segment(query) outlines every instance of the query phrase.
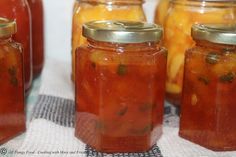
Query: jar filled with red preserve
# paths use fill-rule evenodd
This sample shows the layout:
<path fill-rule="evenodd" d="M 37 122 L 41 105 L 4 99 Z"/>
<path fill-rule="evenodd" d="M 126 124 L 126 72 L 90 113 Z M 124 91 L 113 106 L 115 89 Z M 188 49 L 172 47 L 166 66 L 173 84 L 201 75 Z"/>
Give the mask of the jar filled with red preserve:
<path fill-rule="evenodd" d="M 163 107 L 165 88 L 167 54 L 166 50 L 157 44 L 161 40 L 162 34 L 162 28 L 156 25 L 141 22 L 109 21 L 97 21 L 83 24 L 83 36 L 87 38 L 88 43 L 78 48 L 76 54 L 76 121 L 76 136 L 84 142 L 99 151 L 112 153 L 117 152 L 144 152 L 150 149 L 157 141 L 160 137 L 162 133 Z"/>
<path fill-rule="evenodd" d="M 31 10 L 32 20 L 32 54 L 33 72 L 33 76 L 36 77 L 41 73 L 43 67 L 44 61 L 44 18 L 43 1 L 41 0 L 28 0 L 29 5 Z"/>
<path fill-rule="evenodd" d="M 236 25 L 206 24 L 205 25 L 199 24 L 192 27 L 192 36 L 196 43 L 195 47 L 187 51 L 186 56 L 184 77 L 184 81 L 182 101 L 180 131 L 180 136 L 205 147 L 217 151 L 226 151 L 236 150 L 236 98 L 235 100 L 236 94 Z"/>
<path fill-rule="evenodd" d="M 18 29 L 17 33 L 13 36 L 13 39 L 22 44 L 24 50 L 23 54 L 24 58 L 24 66 L 25 90 L 28 94 L 28 92 L 31 86 L 32 80 L 32 52 L 31 25 L 31 16 L 29 6 L 27 1 L 25 0 L 0 0 L 0 16 L 3 17 L 11 19 L 15 19 L 17 23 Z"/>
<path fill-rule="evenodd" d="M 22 49 L 21 45 L 17 43 L 12 39 L 12 35 L 16 33 L 17 29 L 16 28 L 16 22 L 4 18 L 0 18 L 0 85 L 1 89 L 0 92 L 0 145 L 13 138 L 25 131 L 25 123 L 24 100 L 24 90 L 23 67 L 23 60 Z"/>

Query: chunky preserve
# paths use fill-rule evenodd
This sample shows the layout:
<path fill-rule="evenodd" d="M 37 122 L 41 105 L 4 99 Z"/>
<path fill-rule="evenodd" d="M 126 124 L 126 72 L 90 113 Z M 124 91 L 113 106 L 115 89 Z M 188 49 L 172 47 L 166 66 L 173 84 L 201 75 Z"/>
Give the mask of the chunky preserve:
<path fill-rule="evenodd" d="M 195 25 L 192 29 L 192 35 L 196 43 L 195 47 L 187 51 L 184 76 L 184 80 L 181 117 L 180 130 L 180 136 L 213 150 L 236 150 L 236 98 L 235 100 L 236 94 L 236 25 Z"/>
<path fill-rule="evenodd" d="M 149 150 L 161 136 L 162 132 L 163 108 L 165 85 L 167 55 L 166 50 L 156 45 L 161 37 L 162 29 L 156 25 L 139 22 L 103 21 L 87 23 L 83 28 L 83 35 L 88 39 L 88 45 L 84 45 L 77 49 L 76 66 L 76 136 L 86 143 L 100 151 L 105 152 L 143 152 Z"/>
<path fill-rule="evenodd" d="M 31 18 L 29 5 L 27 0 L 0 0 L 0 17 L 3 17 L 16 20 L 17 24 L 17 32 L 13 37 L 14 40 L 22 44 L 23 48 L 24 66 L 25 91 L 28 93 L 31 86 L 32 80 L 32 46 L 31 41 L 32 43 L 31 30 Z"/>
<path fill-rule="evenodd" d="M 231 23 L 235 23 L 236 19 L 234 9 L 236 8 L 234 0 L 226 0 L 228 1 L 220 0 L 215 1 L 209 0 L 200 1 L 190 0 L 171 0 L 171 6 L 164 24 L 165 26 L 164 46 L 168 49 L 168 54 L 167 77 L 166 89 L 167 95 L 167 100 L 176 105 L 180 105 L 181 96 L 183 79 L 184 61 L 185 51 L 195 45 L 194 41 L 191 37 L 191 26 L 196 23 L 222 23 L 226 24 Z"/>
<path fill-rule="evenodd" d="M 12 138 L 16 136 L 25 131 L 25 124 L 24 101 L 24 90 L 23 69 L 23 64 L 22 47 L 17 43 L 12 40 L 11 36 L 16 33 L 16 22 L 12 21 L 2 18 L 0 18 L 0 84 L 1 88 L 0 93 L 0 145 Z"/>

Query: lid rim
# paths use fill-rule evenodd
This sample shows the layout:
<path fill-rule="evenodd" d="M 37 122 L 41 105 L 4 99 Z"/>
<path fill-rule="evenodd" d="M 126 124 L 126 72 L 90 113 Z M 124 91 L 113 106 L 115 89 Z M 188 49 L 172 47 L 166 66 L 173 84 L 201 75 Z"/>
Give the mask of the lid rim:
<path fill-rule="evenodd" d="M 232 45 L 236 45 L 236 25 L 228 25 L 228 26 L 220 24 L 196 24 L 192 26 L 192 30 L 191 33 L 193 39 L 196 40 L 205 40 L 213 43 L 224 44 Z"/>
<path fill-rule="evenodd" d="M 96 41 L 108 42 L 119 43 L 135 43 L 154 42 L 159 42 L 161 39 L 163 32 L 163 28 L 157 25 L 142 22 L 122 21 L 115 21 L 107 20 L 105 21 L 95 21 L 89 22 L 83 25 L 83 29 L 82 33 L 85 38 L 90 38 Z"/>

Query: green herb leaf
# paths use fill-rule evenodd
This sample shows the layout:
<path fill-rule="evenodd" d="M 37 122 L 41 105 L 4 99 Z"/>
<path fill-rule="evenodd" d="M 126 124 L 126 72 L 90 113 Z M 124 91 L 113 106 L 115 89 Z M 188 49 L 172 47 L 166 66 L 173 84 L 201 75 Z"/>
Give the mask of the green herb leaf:
<path fill-rule="evenodd" d="M 91 65 L 95 70 L 96 67 L 96 63 L 94 62 L 92 62 Z"/>
<path fill-rule="evenodd" d="M 214 52 L 212 52 L 208 53 L 208 55 L 206 57 L 205 61 L 209 64 L 217 64 L 219 62 L 220 58 L 219 54 L 218 54 Z"/>
<path fill-rule="evenodd" d="M 16 87 L 17 85 L 18 87 L 18 81 L 16 77 L 12 77 L 10 80 L 11 84 Z"/>
<path fill-rule="evenodd" d="M 225 55 L 227 55 L 231 53 L 234 53 L 235 52 L 235 48 L 233 47 L 227 47 L 222 49 L 222 53 Z"/>
<path fill-rule="evenodd" d="M 142 104 L 139 108 L 140 112 L 145 112 L 150 111 L 154 108 L 155 108 L 156 105 L 151 103 L 145 103 L 147 104 Z"/>
<path fill-rule="evenodd" d="M 103 122 L 99 121 L 95 121 L 95 128 L 98 130 L 104 130 L 105 128 L 105 124 Z"/>
<path fill-rule="evenodd" d="M 18 86 L 18 81 L 16 76 L 17 72 L 16 68 L 17 67 L 13 66 L 9 68 L 8 71 L 8 72 L 10 76 L 10 83 L 14 86 Z"/>
<path fill-rule="evenodd" d="M 16 68 L 17 67 L 13 66 L 9 68 L 8 71 L 9 75 L 12 76 L 16 76 Z"/>
<path fill-rule="evenodd" d="M 117 112 L 118 117 L 119 116 L 123 116 L 127 113 L 128 109 L 128 107 L 126 106 L 122 108 Z"/>
<path fill-rule="evenodd" d="M 122 76 L 126 75 L 127 71 L 127 66 L 122 64 L 121 63 L 118 67 L 117 72 L 118 75 Z"/>
<path fill-rule="evenodd" d="M 234 80 L 236 76 L 236 73 L 232 72 L 230 72 L 224 75 L 220 76 L 219 80 L 223 83 L 232 83 Z"/>
<path fill-rule="evenodd" d="M 146 127 L 139 129 L 132 129 L 131 131 L 132 133 L 137 135 L 141 135 L 145 134 L 149 132 L 153 129 L 153 125 L 152 124 L 148 124 Z"/>
<path fill-rule="evenodd" d="M 198 79 L 198 80 L 206 85 L 207 85 L 211 82 L 210 81 L 207 77 L 203 76 L 200 76 Z"/>

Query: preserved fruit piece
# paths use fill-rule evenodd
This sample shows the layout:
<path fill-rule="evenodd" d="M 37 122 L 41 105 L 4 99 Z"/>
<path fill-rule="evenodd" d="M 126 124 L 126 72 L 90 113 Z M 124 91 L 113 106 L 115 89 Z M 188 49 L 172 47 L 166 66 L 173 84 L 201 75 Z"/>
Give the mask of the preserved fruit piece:
<path fill-rule="evenodd" d="M 170 1 L 168 0 L 160 0 L 158 5 L 156 9 L 155 16 L 155 23 L 159 24 L 163 26 L 164 24 L 165 19 L 168 12 L 168 10 L 170 6 Z"/>
<path fill-rule="evenodd" d="M 17 33 L 13 36 L 13 39 L 18 42 L 22 44 L 24 50 L 23 54 L 24 58 L 24 66 L 25 90 L 28 95 L 28 92 L 31 86 L 32 80 L 32 52 L 31 25 L 31 18 L 29 6 L 27 1 L 25 0 L 0 0 L 0 17 L 4 17 L 10 19 L 15 19 L 17 23 L 18 29 Z"/>
<path fill-rule="evenodd" d="M 236 20 L 234 10 L 235 5 L 233 1 L 224 1 L 224 4 L 220 1 L 212 1 L 208 0 L 202 1 L 189 1 L 175 0 L 170 3 L 172 3 L 165 22 L 165 33 L 163 45 L 168 49 L 167 78 L 166 86 L 167 100 L 172 103 L 176 105 L 180 105 L 180 102 L 182 90 L 183 75 L 184 67 L 184 55 L 186 50 L 194 46 L 195 44 L 194 40 L 191 37 L 191 26 L 196 23 L 225 23 L 223 24 L 235 23 Z"/>
<path fill-rule="evenodd" d="M 82 35 L 82 26 L 84 23 L 96 20 L 118 20 L 139 21 L 146 21 L 146 19 L 142 6 L 142 0 L 125 1 L 123 0 L 105 0 L 107 1 L 101 0 L 86 0 L 84 1 L 75 1 L 74 8 L 73 20 L 72 29 L 72 80 L 74 80 L 75 64 L 75 52 L 76 48 L 77 48 L 83 44 L 86 43 L 86 39 Z"/>
<path fill-rule="evenodd" d="M 232 150 L 236 150 L 236 117 L 235 113 L 236 107 L 235 105 L 236 89 L 236 25 L 208 25 L 194 25 L 192 35 L 196 42 L 196 46 L 193 48 L 187 51 L 186 56 L 183 93 L 182 98 L 180 129 L 180 136 L 210 149 L 218 151 Z M 226 49 L 231 51 L 226 51 Z"/>
<path fill-rule="evenodd" d="M 166 50 L 156 45 L 161 37 L 162 29 L 155 25 L 138 22 L 106 21 L 98 21 L 85 24 L 83 28 L 84 32 L 84 36 L 88 38 L 88 45 L 83 45 L 77 49 L 76 68 L 76 79 L 75 83 L 76 93 L 76 136 L 89 145 L 102 152 L 143 152 L 148 150 L 155 144 L 162 134 L 162 127 L 166 70 Z M 114 38 L 105 38 L 109 36 Z M 95 33 L 91 33 L 94 29 Z"/>
<path fill-rule="evenodd" d="M 42 0 L 28 0 L 31 11 L 32 17 L 32 45 L 33 51 L 32 55 L 33 71 L 33 75 L 34 77 L 38 76 L 41 72 L 43 67 L 44 61 L 44 17 L 43 4 Z"/>
<path fill-rule="evenodd" d="M 7 141 L 24 132 L 26 128 L 25 120 L 24 103 L 24 90 L 23 69 L 23 64 L 22 47 L 17 43 L 12 40 L 11 36 L 16 33 L 16 22 L 12 21 L 2 18 L 0 18 L 0 83 L 1 87 L 0 94 L 0 145 Z"/>

